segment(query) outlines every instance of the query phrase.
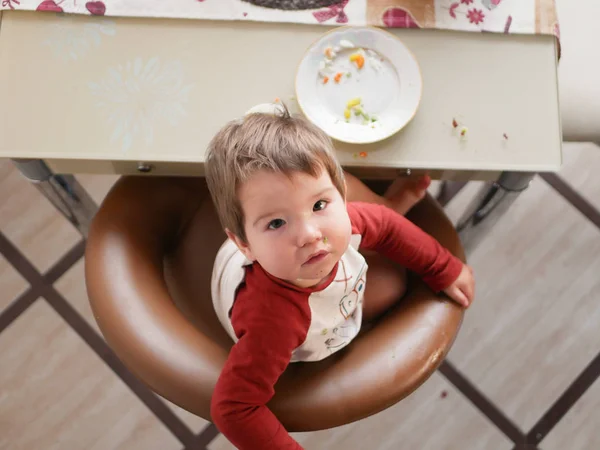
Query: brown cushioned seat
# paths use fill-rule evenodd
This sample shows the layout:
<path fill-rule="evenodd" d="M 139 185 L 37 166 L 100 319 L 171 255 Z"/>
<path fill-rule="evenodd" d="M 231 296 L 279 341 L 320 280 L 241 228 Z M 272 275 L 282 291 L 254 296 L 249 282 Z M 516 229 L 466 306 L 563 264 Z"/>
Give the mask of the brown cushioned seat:
<path fill-rule="evenodd" d="M 225 238 L 203 179 L 191 178 L 125 177 L 118 181 L 101 206 L 92 224 L 86 251 L 86 282 L 91 305 L 98 323 L 109 345 L 130 370 L 157 393 L 194 414 L 210 420 L 210 402 L 213 389 L 232 344 L 213 311 L 210 290 L 212 264 L 217 251 Z M 452 302 L 435 295 L 418 280 L 414 280 L 405 299 L 343 350 L 319 363 L 292 363 L 276 386 L 276 394 L 269 406 L 289 431 L 312 431 L 341 425 L 367 417 L 396 403 L 420 386 L 434 371 L 449 351 L 461 323 L 463 310 Z M 454 254 L 465 259 L 457 234 L 441 208 L 429 197 L 411 210 L 410 219 L 436 238 Z"/>

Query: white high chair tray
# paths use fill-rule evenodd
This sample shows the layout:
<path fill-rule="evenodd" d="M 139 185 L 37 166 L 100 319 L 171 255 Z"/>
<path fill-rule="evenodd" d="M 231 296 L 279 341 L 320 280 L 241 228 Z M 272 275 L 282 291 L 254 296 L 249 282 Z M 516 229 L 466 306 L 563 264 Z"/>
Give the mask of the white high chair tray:
<path fill-rule="evenodd" d="M 215 21 L 198 22 L 181 20 L 94 17 L 3 11 L 0 38 L 0 158 L 42 158 L 56 173 L 105 173 L 159 175 L 203 175 L 207 144 L 221 127 L 255 105 L 281 99 L 293 113 L 299 113 L 294 86 L 299 63 L 309 47 L 323 37 L 324 26 Z M 391 178 L 407 169 L 429 169 L 435 178 L 495 179 L 498 171 L 551 171 L 560 168 L 561 144 L 556 67 L 556 44 L 553 36 L 483 33 L 464 33 L 436 30 L 388 29 L 414 53 L 424 81 L 418 112 L 402 131 L 371 145 L 336 142 L 337 157 L 345 168 L 364 178 Z M 465 139 L 453 125 L 453 119 L 469 129 Z"/>

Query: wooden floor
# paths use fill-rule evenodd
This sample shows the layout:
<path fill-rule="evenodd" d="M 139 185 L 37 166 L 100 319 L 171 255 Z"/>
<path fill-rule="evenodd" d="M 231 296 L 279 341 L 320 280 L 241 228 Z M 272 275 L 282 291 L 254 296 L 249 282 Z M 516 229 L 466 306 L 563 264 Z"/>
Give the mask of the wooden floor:
<path fill-rule="evenodd" d="M 591 450 L 600 448 L 600 268 L 600 149 L 590 144 L 566 144 L 564 169 L 557 175 L 539 175 L 469 258 L 477 277 L 477 300 L 466 316 L 462 330 L 446 362 L 423 387 L 401 403 L 369 419 L 337 429 L 294 435 L 306 449 L 427 449 L 487 450 L 504 449 Z M 83 277 L 83 243 L 76 232 L 8 162 L 0 160 L 0 449 L 95 449 L 229 449 L 234 448 L 210 424 L 155 396 L 129 373 L 112 354 L 99 334 L 87 301 Z M 105 176 L 77 177 L 99 203 L 116 178 Z M 456 221 L 479 185 L 471 182 L 446 206 L 449 216 Z"/>

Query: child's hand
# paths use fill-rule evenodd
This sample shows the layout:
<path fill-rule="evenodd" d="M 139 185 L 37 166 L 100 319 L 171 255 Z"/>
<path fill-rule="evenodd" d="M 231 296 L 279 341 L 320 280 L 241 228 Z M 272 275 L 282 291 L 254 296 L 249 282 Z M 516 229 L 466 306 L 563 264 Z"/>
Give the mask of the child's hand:
<path fill-rule="evenodd" d="M 448 296 L 461 305 L 465 307 L 469 307 L 474 297 L 474 291 L 475 283 L 472 268 L 464 264 L 462 270 L 457 279 L 447 288 L 444 291 Z"/>

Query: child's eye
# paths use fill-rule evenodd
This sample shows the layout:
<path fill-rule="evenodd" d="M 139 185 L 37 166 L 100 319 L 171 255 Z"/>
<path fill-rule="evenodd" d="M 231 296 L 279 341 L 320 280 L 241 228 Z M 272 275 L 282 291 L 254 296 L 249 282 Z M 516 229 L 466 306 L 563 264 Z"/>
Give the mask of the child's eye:
<path fill-rule="evenodd" d="M 270 221 L 268 225 L 268 229 L 272 229 L 273 230 L 277 229 L 281 227 L 285 224 L 285 221 L 281 219 L 275 219 L 271 221 Z"/>
<path fill-rule="evenodd" d="M 315 203 L 313 207 L 313 211 L 320 211 L 325 209 L 327 205 L 328 202 L 324 200 L 319 200 L 319 201 Z"/>

